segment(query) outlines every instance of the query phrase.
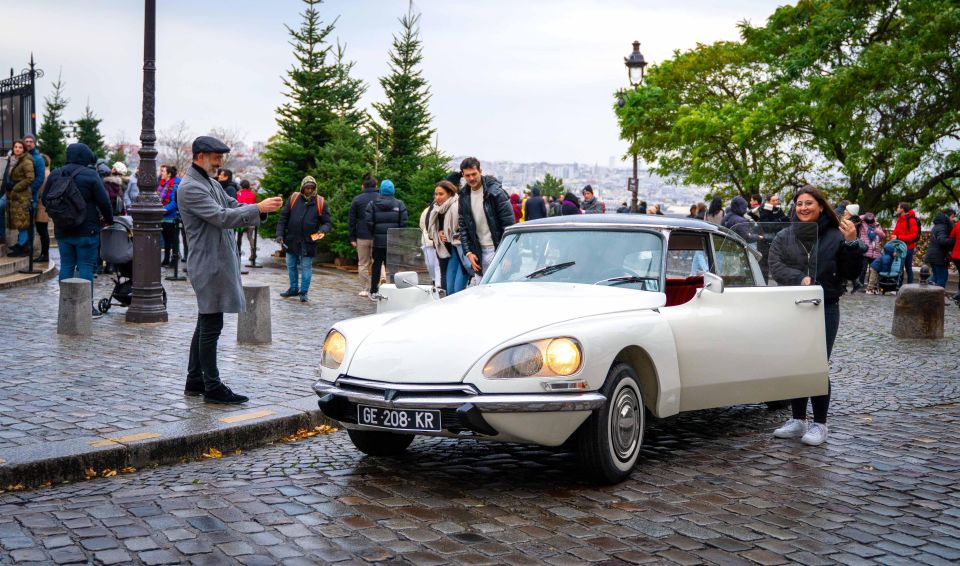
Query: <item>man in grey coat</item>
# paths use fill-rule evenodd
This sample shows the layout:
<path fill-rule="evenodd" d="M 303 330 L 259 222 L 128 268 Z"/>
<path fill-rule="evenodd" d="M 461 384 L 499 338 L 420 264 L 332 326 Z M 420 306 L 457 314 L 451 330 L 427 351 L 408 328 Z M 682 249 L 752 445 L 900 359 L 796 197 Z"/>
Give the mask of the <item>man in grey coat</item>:
<path fill-rule="evenodd" d="M 207 402 L 237 404 L 249 401 L 248 397 L 234 393 L 220 379 L 217 363 L 217 344 L 223 325 L 223 313 L 239 313 L 245 309 L 240 276 L 240 265 L 233 229 L 239 227 L 254 227 L 260 224 L 260 213 L 276 212 L 282 205 L 282 197 L 273 197 L 256 204 L 242 205 L 227 195 L 215 176 L 229 148 L 219 140 L 208 136 L 200 136 L 192 143 L 193 163 L 187 169 L 177 191 L 177 201 L 190 252 L 187 262 L 191 282 L 197 297 L 199 315 L 197 324 L 191 343 L 185 394 L 193 396 L 202 395 Z"/>

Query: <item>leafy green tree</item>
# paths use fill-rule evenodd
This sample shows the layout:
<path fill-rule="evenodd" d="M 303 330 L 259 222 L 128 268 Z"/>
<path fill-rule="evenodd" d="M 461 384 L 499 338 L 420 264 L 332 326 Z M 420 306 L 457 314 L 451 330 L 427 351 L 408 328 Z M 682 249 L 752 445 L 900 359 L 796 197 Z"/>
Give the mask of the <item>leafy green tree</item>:
<path fill-rule="evenodd" d="M 545 174 L 544 179 L 535 181 L 532 185 L 528 185 L 526 189 L 531 189 L 535 187 L 539 188 L 543 197 L 562 197 L 566 192 L 562 179 L 552 176 L 549 172 Z"/>
<path fill-rule="evenodd" d="M 435 132 L 431 125 L 432 119 L 428 107 L 430 97 L 429 86 L 420 69 L 423 58 L 419 27 L 420 15 L 410 11 L 399 19 L 402 28 L 399 35 L 394 35 L 389 60 L 390 74 L 380 79 L 387 101 L 373 104 L 380 121 L 373 126 L 376 141 L 378 172 L 381 178 L 390 178 L 397 188 L 397 196 L 405 202 L 410 212 L 410 226 L 417 225 L 420 211 L 431 202 L 434 183 L 443 178 L 445 167 L 435 167 L 438 160 L 446 161 L 437 148 L 432 148 L 430 144 Z"/>
<path fill-rule="evenodd" d="M 106 156 L 106 148 L 104 140 L 99 128 L 102 119 L 96 117 L 89 105 L 88 100 L 83 116 L 79 119 L 75 121 L 77 128 L 77 141 L 86 145 L 93 151 L 98 158 Z"/>
<path fill-rule="evenodd" d="M 944 199 L 936 194 L 960 177 L 960 156 L 952 149 L 960 130 L 960 9 L 954 0 L 897 0 L 847 1 L 809 0 L 777 9 L 763 27 L 741 26 L 745 45 L 766 65 L 770 76 L 758 90 L 767 108 L 803 145 L 814 149 L 842 179 L 843 185 L 837 196 L 861 203 L 861 210 L 889 210 L 900 200 Z"/>
<path fill-rule="evenodd" d="M 52 83 L 53 93 L 45 99 L 45 107 L 39 131 L 37 135 L 38 149 L 51 158 L 51 168 L 56 168 L 65 164 L 66 157 L 67 137 L 63 120 L 63 112 L 70 101 L 63 96 L 64 86 L 62 79 L 59 75 L 57 81 Z"/>
<path fill-rule="evenodd" d="M 334 28 L 334 24 L 324 24 L 320 18 L 317 7 L 323 0 L 302 0 L 307 6 L 300 26 L 297 30 L 287 26 L 296 61 L 283 80 L 288 101 L 277 109 L 279 132 L 271 137 L 262 155 L 266 168 L 261 184 L 267 194 L 288 196 L 299 189 L 300 182 L 305 175 L 317 169 L 317 156 L 330 139 L 330 125 L 336 116 L 337 101 L 334 87 L 340 69 L 326 60 L 331 48 L 326 39 Z M 263 227 L 265 235 L 275 234 L 277 215 L 270 215 Z"/>
<path fill-rule="evenodd" d="M 749 57 L 749 51 L 740 43 L 726 41 L 697 47 L 651 68 L 644 83 L 637 89 L 621 93 L 623 104 L 615 107 L 621 126 L 621 137 L 631 142 L 630 153 L 635 153 L 654 165 L 654 173 L 686 184 L 712 186 L 717 194 L 727 198 L 737 195 L 778 192 L 785 187 L 806 185 L 805 176 L 812 168 L 810 155 L 785 138 L 780 124 L 763 109 L 762 99 L 753 92 L 754 85 L 763 79 L 763 68 Z"/>

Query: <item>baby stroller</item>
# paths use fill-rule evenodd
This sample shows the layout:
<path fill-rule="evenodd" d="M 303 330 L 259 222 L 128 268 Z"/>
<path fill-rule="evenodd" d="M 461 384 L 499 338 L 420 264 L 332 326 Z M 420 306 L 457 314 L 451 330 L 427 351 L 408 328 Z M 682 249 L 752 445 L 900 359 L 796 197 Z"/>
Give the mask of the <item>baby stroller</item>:
<path fill-rule="evenodd" d="M 114 265 L 114 287 L 110 296 L 99 301 L 97 306 L 101 313 L 107 313 L 113 305 L 124 307 L 129 307 L 132 297 L 133 231 L 132 219 L 128 216 L 115 216 L 113 224 L 103 229 L 101 233 L 101 244 L 100 251 L 101 259 Z M 165 288 L 162 292 L 163 305 L 166 305 L 167 299 Z"/>
<path fill-rule="evenodd" d="M 883 254 L 870 265 L 877 273 L 877 289 L 880 294 L 898 291 L 903 282 L 904 274 L 904 262 L 907 252 L 907 244 L 900 240 L 892 240 L 883 246 Z"/>

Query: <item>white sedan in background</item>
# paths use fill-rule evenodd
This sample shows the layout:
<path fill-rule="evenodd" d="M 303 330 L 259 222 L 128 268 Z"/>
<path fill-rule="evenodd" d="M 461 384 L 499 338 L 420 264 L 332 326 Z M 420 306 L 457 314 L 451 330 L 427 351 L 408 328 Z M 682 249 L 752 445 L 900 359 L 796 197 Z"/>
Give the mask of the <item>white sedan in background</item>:
<path fill-rule="evenodd" d="M 637 462 L 648 416 L 661 418 L 687 411 L 827 393 L 827 365 L 821 287 L 767 287 L 754 252 L 735 234 L 703 221 L 634 215 L 585 215 L 544 219 L 510 226 L 481 284 L 441 300 L 412 281 L 409 273 L 398 275 L 393 302 L 401 295 L 415 306 L 337 322 L 325 337 L 316 391 L 322 413 L 345 426 L 355 446 L 369 455 L 388 456 L 403 452 L 417 434 L 558 446 L 570 442 L 596 481 L 613 484 L 626 478 Z"/>

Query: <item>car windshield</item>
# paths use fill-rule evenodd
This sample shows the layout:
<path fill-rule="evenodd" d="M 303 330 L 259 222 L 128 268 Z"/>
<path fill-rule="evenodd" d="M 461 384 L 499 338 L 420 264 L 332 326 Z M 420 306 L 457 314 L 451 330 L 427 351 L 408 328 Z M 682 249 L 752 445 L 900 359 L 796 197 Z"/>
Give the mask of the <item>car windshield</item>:
<path fill-rule="evenodd" d="M 485 284 L 509 282 L 556 282 L 605 285 L 660 292 L 663 241 L 656 233 L 645 231 L 584 230 L 561 230 L 541 230 L 511 234 L 505 237 L 495 261 L 484 280 Z"/>

